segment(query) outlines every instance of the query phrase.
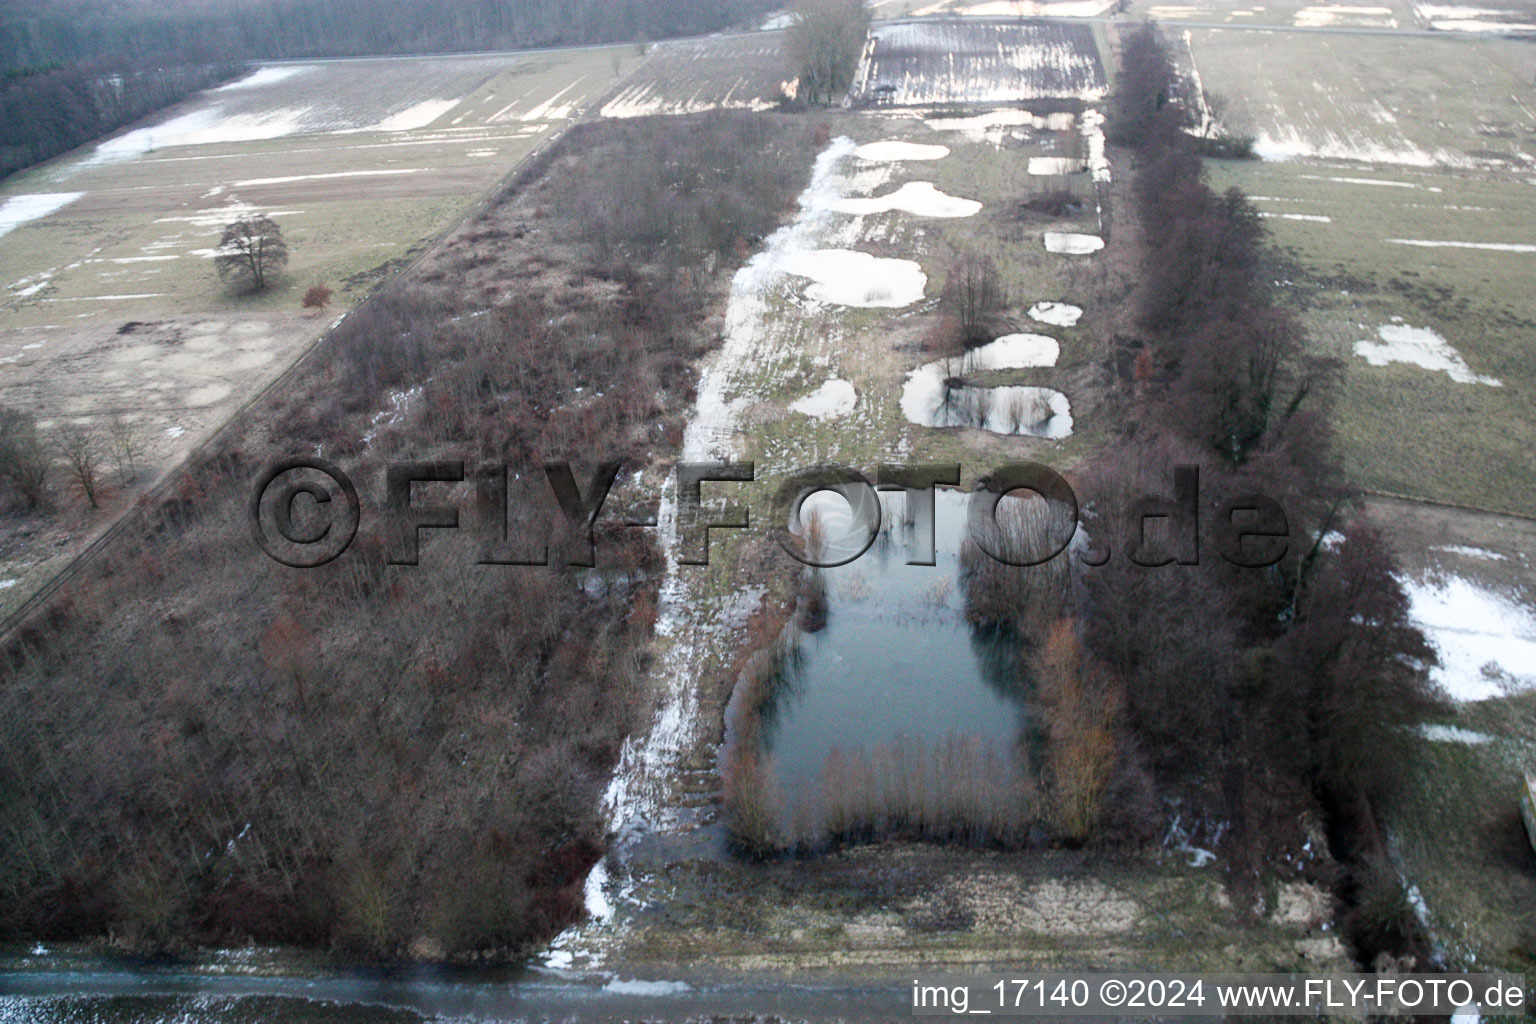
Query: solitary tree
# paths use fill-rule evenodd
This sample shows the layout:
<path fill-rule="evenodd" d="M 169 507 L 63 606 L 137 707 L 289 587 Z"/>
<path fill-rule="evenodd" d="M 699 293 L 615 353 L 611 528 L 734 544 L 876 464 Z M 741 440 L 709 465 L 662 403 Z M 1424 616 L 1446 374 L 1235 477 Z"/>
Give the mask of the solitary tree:
<path fill-rule="evenodd" d="M 287 265 L 288 251 L 279 226 L 269 216 L 241 217 L 225 228 L 217 251 L 216 265 L 221 278 L 244 282 L 250 291 L 259 292 L 267 287 L 269 276 Z"/>
<path fill-rule="evenodd" d="M 869 14 L 862 0 L 798 0 L 787 37 L 788 51 L 801 81 L 797 94 L 812 103 L 830 103 L 852 84 L 869 24 Z"/>
<path fill-rule="evenodd" d="M 330 304 L 333 294 L 333 290 L 324 284 L 315 284 L 308 288 L 302 300 L 302 308 L 307 309 L 323 309 Z"/>

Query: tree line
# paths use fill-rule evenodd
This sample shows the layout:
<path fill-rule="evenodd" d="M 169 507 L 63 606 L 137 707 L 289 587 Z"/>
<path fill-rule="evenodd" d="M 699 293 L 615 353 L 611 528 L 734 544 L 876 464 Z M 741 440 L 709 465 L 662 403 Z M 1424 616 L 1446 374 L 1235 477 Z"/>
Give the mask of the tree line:
<path fill-rule="evenodd" d="M 94 58 L 77 63 L 55 64 L 6 74 L 0 81 L 0 178 L 112 132 L 192 94 L 233 77 L 237 70 L 230 65 L 146 66 L 129 59 Z"/>
<path fill-rule="evenodd" d="M 130 0 L 124 4 L 94 0 L 14 0 L 0 14 L 0 70 L 26 69 L 135 54 L 139 59 L 185 63 L 509 49 L 655 39 L 705 33 L 743 25 L 777 5 L 773 0 L 432 0 L 406 4 L 388 0 L 179 0 Z"/>
<path fill-rule="evenodd" d="M 1176 78 L 1167 47 L 1154 26 L 1129 30 L 1111 108 L 1110 139 L 1130 150 L 1142 256 L 1135 302 L 1141 337 L 1117 339 L 1138 352 L 1125 384 L 1129 429 L 1116 445 L 1083 468 L 1081 489 L 1099 508 L 1127 510 L 1088 526 L 1092 560 L 1113 553 L 1105 566 L 1080 569 L 1040 624 L 1029 665 L 1048 722 L 1045 780 L 1057 826 L 1073 841 L 1124 837 L 1164 821 L 1169 807 L 1203 826 L 1232 864 L 1231 880 L 1253 896 L 1282 851 L 1295 857 L 1309 840 L 1303 822 L 1325 821 L 1345 876 L 1325 879 L 1347 895 L 1388 892 L 1386 899 L 1358 899 L 1349 934 L 1362 957 L 1413 952 L 1413 935 L 1381 927 L 1381 907 L 1402 906 L 1401 886 L 1387 862 L 1379 810 L 1393 799 L 1412 750 L 1413 727 L 1439 700 L 1425 675 L 1435 652 L 1412 622 L 1391 546 L 1367 518 L 1331 447 L 1327 399 L 1339 366 L 1314 352 L 1298 319 L 1274 294 L 1275 258 L 1258 214 L 1239 189 L 1217 192 L 1208 185 L 1186 108 L 1173 101 Z M 1276 502 L 1289 532 L 1283 553 L 1264 569 L 1237 568 L 1193 546 L 1189 525 L 1224 517 L 1261 535 L 1278 527 L 1257 494 Z M 1021 570 L 1012 583 L 1039 616 L 1038 570 Z M 1275 542 L 1256 535 L 1245 542 L 1276 555 Z"/>

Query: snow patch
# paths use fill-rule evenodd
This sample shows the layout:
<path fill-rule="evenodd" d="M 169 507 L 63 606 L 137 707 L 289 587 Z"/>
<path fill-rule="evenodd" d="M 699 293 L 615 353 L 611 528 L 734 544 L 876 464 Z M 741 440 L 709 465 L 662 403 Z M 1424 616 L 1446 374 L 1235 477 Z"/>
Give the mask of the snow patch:
<path fill-rule="evenodd" d="M 1083 171 L 1084 167 L 1081 161 L 1069 158 L 1042 156 L 1029 157 L 1027 165 L 1027 173 L 1031 175 L 1067 175 Z"/>
<path fill-rule="evenodd" d="M 659 997 L 679 995 L 694 991 L 689 984 L 678 981 L 623 980 L 615 978 L 604 987 L 605 992 L 625 995 Z"/>
<path fill-rule="evenodd" d="M 1071 327 L 1077 324 L 1083 312 L 1080 307 L 1060 302 L 1038 302 L 1031 307 L 1028 314 L 1033 320 L 1054 326 Z"/>
<path fill-rule="evenodd" d="M 310 111 L 310 107 L 291 107 L 263 113 L 225 116 L 221 103 L 207 109 L 193 111 L 159 124 L 134 130 L 100 144 L 84 162 L 88 165 L 118 162 L 135 159 L 161 148 L 268 140 L 297 134 L 305 117 Z"/>
<path fill-rule="evenodd" d="M 1497 378 L 1475 375 L 1462 358 L 1459 352 L 1442 337 L 1429 328 L 1417 328 L 1402 324 L 1391 324 L 1378 327 L 1377 332 L 1382 342 L 1357 341 L 1353 351 L 1374 366 L 1385 366 L 1393 362 L 1406 362 L 1434 371 L 1444 372 L 1456 382 L 1501 387 L 1503 383 Z"/>
<path fill-rule="evenodd" d="M 1115 0 L 1020 0 L 978 0 L 968 3 L 960 3 L 955 0 L 942 0 L 911 12 L 916 17 L 940 13 L 968 17 L 1001 17 L 1036 18 L 1040 17 L 1089 18 L 1100 17 L 1114 5 Z"/>
<path fill-rule="evenodd" d="M 1401 580 L 1410 603 L 1410 614 L 1439 654 L 1441 664 L 1431 672 L 1431 679 L 1453 700 L 1464 702 L 1479 701 L 1536 688 L 1536 618 L 1524 604 L 1454 574 L 1439 580 Z"/>
<path fill-rule="evenodd" d="M 1280 213 L 1260 212 L 1259 217 L 1264 218 L 1283 219 L 1287 220 L 1320 223 L 1332 223 L 1332 217 L 1325 215 L 1318 215 L 1294 213 Z"/>
<path fill-rule="evenodd" d="M 822 249 L 792 253 L 780 265 L 784 273 L 810 279 L 812 283 L 805 290 L 806 297 L 817 302 L 863 308 L 903 308 L 923 299 L 927 278 L 917 261 L 877 257 L 864 252 L 844 249 Z"/>
<path fill-rule="evenodd" d="M 880 213 L 895 210 L 922 217 L 943 218 L 961 218 L 973 216 L 981 210 L 983 204 L 978 201 L 948 195 L 926 180 L 905 183 L 895 191 L 879 197 L 842 199 L 834 203 L 831 208 L 842 213 L 862 215 Z"/>
<path fill-rule="evenodd" d="M 598 921 L 608 921 L 613 915 L 614 909 L 605 892 L 605 886 L 608 881 L 608 873 L 605 863 L 599 860 L 590 871 L 584 883 L 584 902 L 586 911 L 591 918 Z"/>
<path fill-rule="evenodd" d="M 290 66 L 274 67 L 261 68 L 242 78 L 216 88 L 212 92 L 221 93 L 263 87 L 281 82 L 311 70 L 307 67 Z"/>
<path fill-rule="evenodd" d="M 834 378 L 824 383 L 816 391 L 790 404 L 790 410 L 816 419 L 836 419 L 853 412 L 857 403 L 857 394 L 853 385 L 845 380 Z"/>
<path fill-rule="evenodd" d="M 979 387 L 964 383 L 964 377 L 990 370 L 1053 367 L 1059 358 L 1059 342 L 1045 335 L 1012 334 L 953 358 L 933 361 L 910 372 L 903 389 L 901 407 L 909 422 L 932 427 L 970 427 L 1002 434 L 1057 438 L 1070 436 L 1073 426 L 1069 399 L 1053 389 L 1031 386 Z"/>
<path fill-rule="evenodd" d="M 1420 726 L 1418 731 L 1425 739 L 1435 742 L 1458 743 L 1472 745 L 1478 745 L 1490 742 L 1494 738 L 1486 734 L 1442 724 L 1427 724 Z"/>
<path fill-rule="evenodd" d="M 1503 561 L 1507 559 L 1505 555 L 1479 548 L 1462 545 L 1440 545 L 1432 548 L 1432 550 L 1442 551 L 1480 560 L 1495 561 Z"/>
<path fill-rule="evenodd" d="M 419 173 L 421 169 L 410 168 L 325 173 L 266 178 L 250 179 L 234 182 L 232 186 L 236 188 L 266 186 L 306 181 L 364 177 L 402 175 Z"/>
<path fill-rule="evenodd" d="M 949 155 L 950 150 L 947 146 L 922 144 L 891 140 L 887 140 L 862 145 L 854 150 L 854 156 L 862 160 L 872 162 L 925 161 L 941 159 Z"/>
<path fill-rule="evenodd" d="M 1095 235 L 1049 231 L 1044 233 L 1044 245 L 1047 251 L 1058 254 L 1079 255 L 1087 255 L 1103 249 L 1105 244 L 1102 237 Z"/>
<path fill-rule="evenodd" d="M 1325 27 L 1342 26 L 1396 28 L 1397 22 L 1390 7 L 1325 5 L 1301 8 L 1296 14 L 1294 24 L 1299 27 Z"/>
<path fill-rule="evenodd" d="M 418 130 L 430 125 L 458 104 L 458 99 L 434 99 L 418 103 L 385 118 L 373 126 L 371 130 L 390 132 L 398 132 Z"/>
<path fill-rule="evenodd" d="M 1536 244 L 1474 242 L 1389 238 L 1388 243 L 1428 248 L 1454 248 L 1521 253 L 1536 253 Z"/>
<path fill-rule="evenodd" d="M 15 195 L 7 198 L 0 208 L 0 238 L 21 225 L 48 215 L 84 197 L 85 192 L 67 192 L 63 193 L 44 193 Z"/>

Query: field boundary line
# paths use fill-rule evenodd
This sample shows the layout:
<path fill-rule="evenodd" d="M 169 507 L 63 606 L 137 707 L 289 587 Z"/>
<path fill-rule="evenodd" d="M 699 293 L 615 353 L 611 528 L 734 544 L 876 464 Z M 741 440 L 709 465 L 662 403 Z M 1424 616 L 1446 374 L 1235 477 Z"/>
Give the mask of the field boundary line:
<path fill-rule="evenodd" d="M 1525 513 L 1449 501 L 1388 491 L 1372 489 L 1362 489 L 1361 493 L 1369 497 L 1380 498 L 1453 509 L 1481 514 L 1513 518 L 1536 522 L 1536 514 Z"/>

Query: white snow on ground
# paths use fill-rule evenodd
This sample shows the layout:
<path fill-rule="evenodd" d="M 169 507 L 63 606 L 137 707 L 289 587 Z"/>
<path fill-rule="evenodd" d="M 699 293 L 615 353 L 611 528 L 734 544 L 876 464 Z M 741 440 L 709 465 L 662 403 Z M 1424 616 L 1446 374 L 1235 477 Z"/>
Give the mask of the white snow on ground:
<path fill-rule="evenodd" d="M 958 132 L 970 141 L 985 142 L 999 145 L 1017 129 L 1026 128 L 1050 131 L 1070 131 L 1076 118 L 1071 113 L 1056 113 L 1044 115 L 1035 115 L 1026 110 L 1010 108 L 964 117 L 941 117 L 924 119 L 925 126 L 936 131 Z"/>
<path fill-rule="evenodd" d="M 1496 9 L 1455 5 L 1417 4 L 1413 7 L 1420 17 L 1429 20 L 1440 18 L 1469 19 L 1503 15 L 1508 12 Z"/>
<path fill-rule="evenodd" d="M 1111 172 L 1106 150 L 1106 140 L 1103 126 L 1106 120 L 1101 112 L 1095 108 L 1090 108 L 1083 113 L 1081 121 L 1081 130 L 1088 144 L 1088 166 L 1095 183 L 1108 183 L 1111 179 Z"/>
<path fill-rule="evenodd" d="M 1388 243 L 1428 248 L 1459 248 L 1479 250 L 1521 253 L 1536 253 L 1536 244 L 1474 242 L 1389 238 Z"/>
<path fill-rule="evenodd" d="M 1432 550 L 1447 552 L 1481 560 L 1494 561 L 1503 561 L 1507 559 L 1505 555 L 1479 548 L 1461 545 L 1440 545 L 1432 548 Z"/>
<path fill-rule="evenodd" d="M 1381 342 L 1357 341 L 1354 347 L 1355 354 L 1364 358 L 1373 366 L 1385 366 L 1393 362 L 1406 362 L 1434 371 L 1444 372 L 1458 383 L 1477 384 L 1499 387 L 1503 384 L 1496 378 L 1477 375 L 1467 365 L 1457 350 L 1430 328 L 1417 328 L 1402 324 L 1390 324 L 1377 327 Z"/>
<path fill-rule="evenodd" d="M 1100 236 L 1076 233 L 1046 231 L 1044 235 L 1044 245 L 1047 251 L 1058 254 L 1083 255 L 1094 253 L 1104 248 L 1105 242 Z"/>
<path fill-rule="evenodd" d="M 1442 724 L 1427 724 L 1419 727 L 1419 732 L 1424 738 L 1434 742 L 1460 743 L 1471 745 L 1477 745 L 1489 742 L 1494 738 L 1486 734 Z"/>
<path fill-rule="evenodd" d="M 82 192 L 23 194 L 9 197 L 0 207 L 0 237 L 28 222 L 48 215 L 76 201 L 86 194 Z"/>
<path fill-rule="evenodd" d="M 785 12 L 768 17 L 760 26 L 760 31 L 781 31 L 787 29 L 794 23 L 795 17 L 794 12 Z"/>
<path fill-rule="evenodd" d="M 858 215 L 882 213 L 894 210 L 922 217 L 943 218 L 961 218 L 973 216 L 981 210 L 983 204 L 977 201 L 948 195 L 928 181 L 906 182 L 896 190 L 883 196 L 862 198 L 849 198 L 837 201 L 832 207 L 839 212 Z"/>
<path fill-rule="evenodd" d="M 714 109 L 744 109 L 758 111 L 771 109 L 778 104 L 773 100 L 756 97 L 745 99 L 732 99 L 729 91 L 723 98 L 715 88 L 703 86 L 692 96 L 686 99 L 669 98 L 662 83 L 644 82 L 623 89 L 600 109 L 600 117 L 619 119 L 661 115 L 676 116 L 698 113 Z M 783 82 L 784 91 L 792 96 L 796 82 Z"/>
<path fill-rule="evenodd" d="M 1047 336 L 1034 334 L 1010 334 L 955 358 L 936 360 L 910 371 L 903 389 L 900 406 L 910 422 L 933 427 L 966 426 L 1008 435 L 1019 434 L 1049 438 L 1069 437 L 1073 425 L 1068 398 L 1049 388 L 1026 386 L 978 387 L 967 385 L 954 386 L 953 378 L 994 370 L 1051 367 L 1059 360 L 1059 342 Z"/>
<path fill-rule="evenodd" d="M 1503 34 L 1536 32 L 1536 24 L 1508 22 L 1489 22 L 1473 20 L 1438 20 L 1431 23 L 1430 27 L 1436 30 L 1452 32 L 1485 33 Z"/>
<path fill-rule="evenodd" d="M 1044 156 L 1033 156 L 1028 159 L 1027 172 L 1031 175 L 1066 175 L 1076 173 L 1085 169 L 1081 161 L 1069 158 Z"/>
<path fill-rule="evenodd" d="M 1025 333 L 1019 333 L 1003 336 L 988 344 L 973 350 L 969 355 L 967 373 L 985 370 L 1035 368 L 1051 367 L 1056 365 L 1060 355 L 1060 344 L 1049 336 Z"/>
<path fill-rule="evenodd" d="M 685 982 L 675 981 L 622 980 L 615 978 L 605 986 L 604 991 L 614 994 L 663 997 L 684 994 L 692 991 L 692 987 Z"/>
<path fill-rule="evenodd" d="M 1345 183 L 1370 186 L 1395 187 L 1414 189 L 1420 187 L 1415 183 L 1382 179 L 1338 176 L 1311 175 L 1303 174 L 1296 177 L 1311 180 L 1325 180 L 1337 183 Z"/>
<path fill-rule="evenodd" d="M 458 99 L 434 99 L 421 102 L 385 118 L 373 126 L 372 130 L 391 132 L 399 132 L 416 130 L 427 127 L 458 104 Z"/>
<path fill-rule="evenodd" d="M 0 590 L 9 589 L 19 583 L 19 580 L 15 578 L 0 580 Z"/>
<path fill-rule="evenodd" d="M 1267 162 L 1297 159 L 1323 159 L 1422 167 L 1448 166 L 1469 169 L 1481 166 L 1477 161 L 1443 150 L 1426 151 L 1401 136 L 1396 145 L 1387 145 L 1361 134 L 1346 134 L 1331 130 L 1311 128 L 1306 138 L 1297 127 L 1288 125 L 1259 131 L 1255 141 L 1254 153 Z"/>
<path fill-rule="evenodd" d="M 831 205 L 852 194 L 868 192 L 888 179 L 888 167 L 867 165 L 850 177 L 841 168 L 856 149 L 851 139 L 839 136 L 816 159 L 810 183 L 798 199 L 800 210 L 794 220 L 774 232 L 759 251 L 732 278 L 721 344 L 702 369 L 692 414 L 685 429 L 679 462 L 730 461 L 736 454 L 736 427 L 745 409 L 761 397 L 753 387 L 764 366 L 773 365 L 790 340 L 774 327 L 773 316 L 778 300 L 793 300 L 796 283 L 789 278 L 790 267 L 823 244 L 853 243 L 860 230 L 860 219 L 837 213 Z M 656 521 L 667 567 L 659 593 L 656 637 L 665 647 L 656 672 L 666 688 L 649 728 L 627 737 L 603 799 L 604 805 L 619 850 L 645 831 L 675 829 L 679 820 L 670 802 L 670 783 L 681 755 L 693 745 L 699 720 L 695 682 L 713 638 L 739 630 L 764 593 L 752 586 L 722 599 L 700 595 L 679 561 L 675 477 L 663 485 Z M 574 968 L 578 951 L 586 964 L 600 963 L 605 953 L 579 925 L 558 935 L 542 958 L 547 967 L 561 971 Z M 606 906 L 607 867 L 595 883 Z M 589 910 L 599 904 L 588 883 Z"/>
<path fill-rule="evenodd" d="M 779 266 L 784 273 L 810 279 L 812 283 L 805 290 L 806 297 L 817 302 L 863 308 L 903 308 L 923 299 L 927 278 L 919 264 L 912 260 L 878 257 L 861 251 L 842 249 L 821 249 L 790 253 Z"/>
<path fill-rule="evenodd" d="M 605 887 L 608 881 L 608 874 L 606 866 L 600 859 L 590 871 L 584 883 L 584 904 L 588 915 L 595 920 L 606 921 L 612 917 L 614 909 L 605 892 Z"/>
<path fill-rule="evenodd" d="M 924 161 L 941 159 L 949 155 L 950 148 L 940 145 L 929 145 L 890 140 L 861 145 L 853 153 L 859 159 L 871 162 Z"/>
<path fill-rule="evenodd" d="M 1071 327 L 1077 324 L 1083 311 L 1080 307 L 1060 302 L 1037 302 L 1028 311 L 1029 316 L 1036 321 L 1054 326 Z"/>
<path fill-rule="evenodd" d="M 751 384 L 791 341 L 771 324 L 775 298 L 792 298 L 794 282 L 785 275 L 799 256 L 827 243 L 852 243 L 861 229 L 858 221 L 829 209 L 834 202 L 856 192 L 868 192 L 888 178 L 888 169 L 877 165 L 846 175 L 841 165 L 855 150 L 853 141 L 841 136 L 817 157 L 809 186 L 799 197 L 800 214 L 768 238 L 763 249 L 733 275 L 722 343 L 702 369 L 693 412 L 686 427 L 679 461 L 729 461 L 736 453 L 736 427 L 743 413 L 757 398 Z M 669 480 L 660 502 L 657 536 L 663 540 L 667 569 L 660 593 L 656 633 L 668 645 L 658 672 L 670 688 L 648 732 L 627 739 L 605 797 L 611 826 L 622 839 L 646 828 L 667 827 L 667 784 L 677 757 L 691 744 L 696 720 L 695 664 L 710 635 L 730 626 L 732 618 L 717 600 L 699 599 L 679 566 L 676 547 L 676 495 Z M 746 607 L 759 601 L 762 590 L 748 588 L 735 597 Z"/>
<path fill-rule="evenodd" d="M 291 107 L 263 113 L 225 116 L 221 104 L 206 109 L 193 111 L 159 124 L 134 130 L 100 144 L 86 160 L 89 165 L 131 160 L 165 147 L 268 140 L 297 134 L 305 116 L 309 111 L 309 107 Z"/>
<path fill-rule="evenodd" d="M 1410 615 L 1439 654 L 1441 664 L 1432 671 L 1431 678 L 1453 701 L 1480 701 L 1536 687 L 1536 617 L 1526 605 L 1454 574 L 1439 580 L 1400 580 L 1410 601 Z"/>
<path fill-rule="evenodd" d="M 1480 1024 L 1481 1020 L 1479 1004 L 1471 1003 L 1458 1008 L 1450 1017 L 1450 1024 Z"/>
<path fill-rule="evenodd" d="M 268 86 L 288 79 L 313 69 L 308 67 L 292 66 L 276 66 L 261 68 L 242 78 L 211 90 L 220 93 Z"/>
<path fill-rule="evenodd" d="M 939 106 L 951 104 L 1010 104 L 1034 97 L 1073 98 L 1093 103 L 1106 94 L 1103 69 L 1091 47 L 1081 47 L 1030 22 L 935 20 L 916 19 L 878 24 L 871 30 L 850 95 L 855 101 L 878 98 L 897 106 Z"/>
<path fill-rule="evenodd" d="M 1325 215 L 1320 215 L 1293 213 L 1282 213 L 1260 212 L 1259 217 L 1264 218 L 1283 219 L 1287 220 L 1320 223 L 1332 223 L 1332 217 Z"/>
<path fill-rule="evenodd" d="M 522 114 L 520 119 L 525 122 L 547 120 L 559 120 L 569 117 L 576 107 L 576 100 L 571 100 L 561 103 L 562 98 L 572 91 L 583 81 L 584 75 L 569 84 L 545 101 Z"/>
<path fill-rule="evenodd" d="M 845 380 L 835 378 L 825 382 L 814 392 L 792 403 L 789 407 L 791 411 L 820 419 L 834 419 L 853 413 L 857 403 L 857 394 L 853 385 Z"/>
<path fill-rule="evenodd" d="M 1092 18 L 1101 16 L 1114 5 L 1115 0 L 1062 0 L 1039 2 L 1032 0 L 981 0 L 969 3 L 960 3 L 955 0 L 943 0 L 911 12 L 915 17 L 939 13 L 979 17 L 1069 17 Z"/>
<path fill-rule="evenodd" d="M 1357 6 L 1321 5 L 1302 8 L 1296 14 L 1294 24 L 1299 27 L 1320 27 L 1343 26 L 1397 28 L 1397 22 L 1391 8 L 1378 6 Z"/>
<path fill-rule="evenodd" d="M 421 168 L 405 168 L 401 169 L 389 169 L 324 173 L 318 174 L 252 179 L 234 182 L 230 187 L 238 188 L 285 184 L 304 181 L 347 178 L 402 175 L 420 173 Z"/>

